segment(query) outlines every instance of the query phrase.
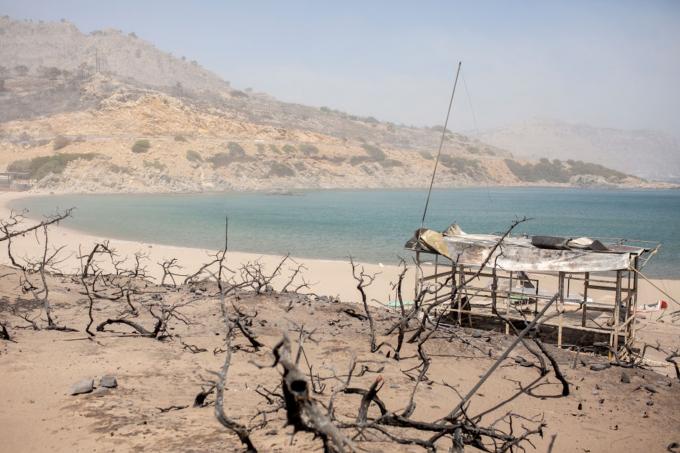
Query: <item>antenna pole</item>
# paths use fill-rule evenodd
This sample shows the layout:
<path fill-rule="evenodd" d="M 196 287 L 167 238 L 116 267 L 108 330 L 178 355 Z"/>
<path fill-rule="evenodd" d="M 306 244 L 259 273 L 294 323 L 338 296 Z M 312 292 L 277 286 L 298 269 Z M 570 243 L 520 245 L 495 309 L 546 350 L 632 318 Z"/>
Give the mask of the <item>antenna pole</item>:
<path fill-rule="evenodd" d="M 448 108 L 442 133 L 431 179 L 424 209 L 421 221 L 421 229 L 423 228 L 429 204 L 431 194 L 440 157 L 444 142 L 451 111 L 458 81 L 459 75 L 461 70 L 462 62 L 459 61 Z"/>

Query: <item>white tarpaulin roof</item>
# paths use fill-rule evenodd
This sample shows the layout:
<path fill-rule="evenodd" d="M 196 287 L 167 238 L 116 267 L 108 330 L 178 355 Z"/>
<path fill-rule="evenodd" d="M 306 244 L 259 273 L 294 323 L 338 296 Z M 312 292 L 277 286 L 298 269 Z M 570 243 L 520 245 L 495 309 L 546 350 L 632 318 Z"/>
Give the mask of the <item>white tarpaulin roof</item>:
<path fill-rule="evenodd" d="M 630 266 L 631 254 L 641 254 L 645 249 L 637 247 L 621 246 L 607 246 L 607 251 L 583 249 L 583 243 L 594 242 L 586 238 L 570 241 L 570 249 L 540 248 L 532 244 L 531 237 L 506 237 L 500 247 L 496 248 L 487 266 L 509 271 L 582 272 L 596 272 L 628 269 Z M 472 266 L 481 266 L 489 256 L 501 237 L 496 235 L 464 233 L 460 228 L 454 227 L 447 230 L 444 234 L 431 230 L 422 229 L 417 232 L 419 244 L 433 252 L 443 255 L 460 264 Z"/>

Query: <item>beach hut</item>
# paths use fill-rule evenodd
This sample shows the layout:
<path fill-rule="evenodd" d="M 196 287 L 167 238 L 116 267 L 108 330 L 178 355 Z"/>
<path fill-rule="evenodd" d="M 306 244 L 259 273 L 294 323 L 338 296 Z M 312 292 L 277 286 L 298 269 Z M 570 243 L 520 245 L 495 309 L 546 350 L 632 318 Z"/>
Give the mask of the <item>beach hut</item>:
<path fill-rule="evenodd" d="M 443 232 L 420 228 L 406 244 L 406 248 L 414 253 L 417 267 L 415 300 L 423 306 L 433 307 L 444 322 L 485 329 L 501 330 L 507 334 L 516 333 L 534 320 L 536 334 L 542 339 L 557 345 L 606 351 L 612 356 L 622 357 L 632 350 L 635 336 L 635 319 L 638 312 L 638 293 L 640 270 L 657 250 L 659 244 L 613 238 L 579 238 L 544 236 L 520 236 L 466 233 L 458 225 L 453 225 Z"/>

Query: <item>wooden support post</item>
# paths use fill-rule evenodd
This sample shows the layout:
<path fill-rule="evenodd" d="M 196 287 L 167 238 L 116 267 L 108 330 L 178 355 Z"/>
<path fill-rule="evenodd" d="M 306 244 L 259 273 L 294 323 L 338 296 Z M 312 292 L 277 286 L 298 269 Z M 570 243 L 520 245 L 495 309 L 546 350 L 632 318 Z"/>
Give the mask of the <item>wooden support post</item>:
<path fill-rule="evenodd" d="M 567 276 L 567 280 L 566 297 L 569 298 L 570 298 L 570 285 L 572 277 L 572 274 L 570 274 Z"/>
<path fill-rule="evenodd" d="M 492 312 L 494 315 L 497 314 L 497 282 L 496 271 L 495 266 L 492 270 L 491 299 L 492 297 Z"/>
<path fill-rule="evenodd" d="M 472 311 L 471 302 L 468 296 L 467 286 L 465 286 L 465 268 L 461 264 L 459 274 L 459 283 L 461 290 L 466 296 L 466 301 L 469 306 L 468 309 L 470 312 Z M 462 323 L 462 318 L 461 314 L 463 309 L 462 304 L 462 293 L 461 295 L 461 307 L 459 311 L 459 323 Z M 472 316 L 468 314 L 469 327 L 472 327 Z"/>
<path fill-rule="evenodd" d="M 617 269 L 616 274 L 615 302 L 614 313 L 614 322 L 613 326 L 612 335 L 610 338 L 610 350 L 609 355 L 610 361 L 613 357 L 613 351 L 618 351 L 618 340 L 621 309 L 621 271 Z"/>
<path fill-rule="evenodd" d="M 435 288 L 435 292 L 434 294 L 435 300 L 438 300 L 438 287 L 437 285 L 439 277 L 438 274 L 438 258 L 439 254 L 435 255 L 434 274 L 435 277 L 434 282 Z"/>
<path fill-rule="evenodd" d="M 461 294 L 464 289 L 462 285 L 464 281 L 464 268 L 461 264 L 459 271 L 460 289 L 456 294 L 457 314 L 458 325 L 462 325 L 462 296 Z M 457 286 L 456 277 L 455 279 L 456 269 L 456 263 L 452 267 L 452 290 Z"/>
<path fill-rule="evenodd" d="M 414 296 L 414 301 L 416 301 L 419 293 L 420 285 L 422 285 L 422 271 L 419 270 L 421 266 L 420 259 L 420 252 L 416 251 L 415 255 L 416 265 L 415 273 Z"/>
<path fill-rule="evenodd" d="M 631 307 L 631 311 L 630 315 L 634 318 L 637 316 L 637 306 L 638 298 L 639 282 L 638 278 L 639 258 L 637 255 L 634 260 L 633 285 L 633 293 L 631 297 L 632 302 Z M 630 344 L 634 341 L 636 332 L 635 319 L 633 319 L 630 324 Z"/>
<path fill-rule="evenodd" d="M 559 303 L 557 304 L 558 314 L 558 335 L 557 344 L 558 348 L 562 348 L 562 338 L 563 322 L 564 300 L 564 272 L 559 272 L 558 277 L 558 288 L 559 298 L 558 296 Z"/>
<path fill-rule="evenodd" d="M 513 273 L 514 272 L 510 271 L 509 276 L 509 286 L 507 295 L 506 300 L 506 319 L 510 319 L 509 317 L 510 313 L 511 295 L 512 290 L 513 278 Z M 509 335 L 510 331 L 510 326 L 506 322 L 505 331 L 506 335 Z"/>
<path fill-rule="evenodd" d="M 582 327 L 585 327 L 587 322 L 587 308 L 588 290 L 590 273 L 586 271 L 584 279 L 584 284 L 582 306 Z"/>
<path fill-rule="evenodd" d="M 537 279 L 536 282 L 536 296 L 537 296 L 540 294 L 540 280 Z M 538 297 L 537 297 L 535 299 L 534 317 L 537 315 L 538 311 Z M 527 276 L 528 278 L 528 273 Z"/>

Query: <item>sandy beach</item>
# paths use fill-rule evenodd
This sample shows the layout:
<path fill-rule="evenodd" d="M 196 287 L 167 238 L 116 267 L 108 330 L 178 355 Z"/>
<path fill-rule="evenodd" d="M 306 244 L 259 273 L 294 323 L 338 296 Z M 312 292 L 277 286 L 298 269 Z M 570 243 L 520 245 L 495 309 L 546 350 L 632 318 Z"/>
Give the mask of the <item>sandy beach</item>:
<path fill-rule="evenodd" d="M 98 242 L 109 240 L 111 248 L 115 249 L 120 258 L 127 258 L 131 261 L 137 251 L 148 255 L 148 274 L 155 279 L 162 278 L 162 269 L 157 263 L 167 259 L 176 258 L 181 269 L 177 272 L 188 274 L 195 272 L 203 264 L 210 260 L 211 250 L 175 246 L 99 237 L 68 228 L 67 222 L 50 228 L 50 244 L 55 247 L 65 246 L 63 254 L 64 260 L 60 265 L 60 270 L 67 274 L 80 270 L 81 263 L 77 258 L 79 250 L 88 251 Z M 291 257 L 284 267 L 282 278 L 286 277 L 299 264 L 304 264 L 304 279 L 311 283 L 311 290 L 317 294 L 337 297 L 344 301 L 356 300 L 358 296 L 352 276 L 350 263 L 343 261 L 314 259 Z M 396 280 L 400 268 L 396 266 L 361 263 L 367 273 L 378 273 L 376 281 L 367 291 L 369 298 L 386 303 L 392 290 L 392 284 Z M 230 251 L 228 255 L 228 265 L 236 270 L 240 264 L 260 260 L 267 269 L 274 269 L 283 258 L 282 256 L 268 255 Z M 8 218 L 11 210 L 6 205 L 11 201 L 30 196 L 44 196 L 45 194 L 6 192 L 0 194 L 0 218 Z M 24 250 L 29 253 L 39 250 L 39 246 L 33 237 L 17 241 L 17 250 Z M 413 272 L 409 269 L 404 284 L 404 288 L 413 288 Z M 10 264 L 4 247 L 0 253 L 0 264 Z"/>

